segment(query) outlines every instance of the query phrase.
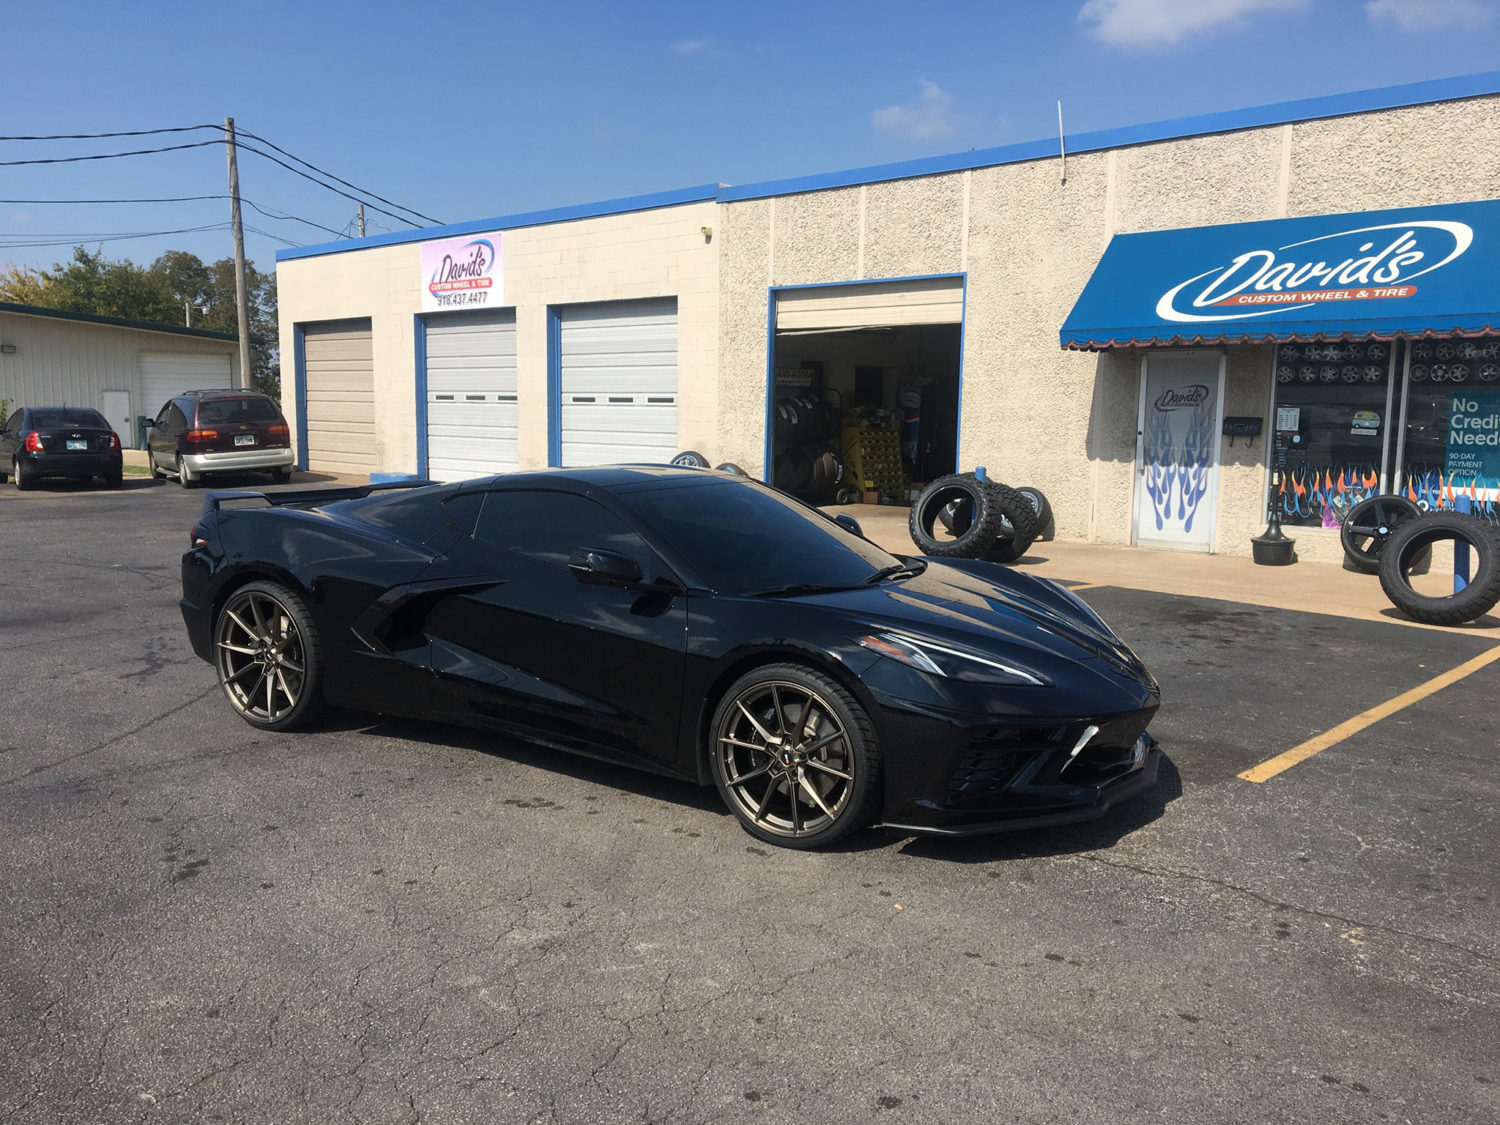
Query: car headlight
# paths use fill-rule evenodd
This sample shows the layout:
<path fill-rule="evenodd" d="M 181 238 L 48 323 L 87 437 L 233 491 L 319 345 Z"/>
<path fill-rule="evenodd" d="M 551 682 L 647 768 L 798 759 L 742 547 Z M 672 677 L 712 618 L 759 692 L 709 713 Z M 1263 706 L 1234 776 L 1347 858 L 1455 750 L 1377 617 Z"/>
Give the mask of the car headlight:
<path fill-rule="evenodd" d="M 992 656 L 928 638 L 893 632 L 881 632 L 860 637 L 858 643 L 862 646 L 920 671 L 951 679 L 1031 686 L 1046 686 L 1049 682 L 1037 673 L 997 659 Z"/>

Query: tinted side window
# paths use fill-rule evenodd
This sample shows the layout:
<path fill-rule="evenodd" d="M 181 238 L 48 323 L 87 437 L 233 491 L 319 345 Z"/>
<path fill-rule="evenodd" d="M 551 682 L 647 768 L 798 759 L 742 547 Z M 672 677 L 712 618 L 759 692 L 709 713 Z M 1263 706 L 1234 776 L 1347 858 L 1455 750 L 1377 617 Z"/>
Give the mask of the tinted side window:
<path fill-rule="evenodd" d="M 175 430 L 185 429 L 187 425 L 187 419 L 181 407 L 174 401 L 167 409 L 167 417 L 169 425 Z"/>
<path fill-rule="evenodd" d="M 486 492 L 472 536 L 478 541 L 507 549 L 529 558 L 566 568 L 574 549 L 585 547 L 612 550 L 633 559 L 647 571 L 651 553 L 639 536 L 610 511 L 586 497 L 566 493 L 513 490 Z"/>

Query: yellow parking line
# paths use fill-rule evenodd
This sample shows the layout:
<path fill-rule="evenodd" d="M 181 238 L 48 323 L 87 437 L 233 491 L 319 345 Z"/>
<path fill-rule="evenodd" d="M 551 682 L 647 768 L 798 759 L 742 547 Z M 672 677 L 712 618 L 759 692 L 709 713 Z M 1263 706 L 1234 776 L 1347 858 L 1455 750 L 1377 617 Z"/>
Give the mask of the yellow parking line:
<path fill-rule="evenodd" d="M 1402 694 L 1374 707 L 1287 751 L 1238 774 L 1239 779 L 1261 784 L 1326 749 L 1349 738 L 1379 721 L 1460 681 L 1482 668 L 1500 659 L 1500 644 Z"/>

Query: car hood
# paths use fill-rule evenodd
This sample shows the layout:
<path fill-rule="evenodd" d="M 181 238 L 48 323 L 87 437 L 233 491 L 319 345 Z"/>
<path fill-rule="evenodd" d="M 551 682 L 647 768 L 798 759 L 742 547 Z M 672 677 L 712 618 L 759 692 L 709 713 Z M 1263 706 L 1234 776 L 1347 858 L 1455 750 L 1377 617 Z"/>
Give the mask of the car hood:
<path fill-rule="evenodd" d="M 1100 664 L 1157 694 L 1157 684 L 1142 662 L 1100 617 L 1055 583 L 984 562 L 930 560 L 924 573 L 866 588 L 826 592 L 804 598 L 851 615 L 868 627 L 909 633 L 1003 657 L 1050 678 L 1065 665 Z"/>

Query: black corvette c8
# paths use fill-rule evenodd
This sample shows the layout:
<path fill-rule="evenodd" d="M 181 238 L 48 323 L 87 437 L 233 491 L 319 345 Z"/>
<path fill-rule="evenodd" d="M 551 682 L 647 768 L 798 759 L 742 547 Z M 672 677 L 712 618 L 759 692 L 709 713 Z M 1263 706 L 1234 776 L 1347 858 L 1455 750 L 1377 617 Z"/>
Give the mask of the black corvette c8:
<path fill-rule="evenodd" d="M 1093 611 L 1062 586 L 987 562 L 892 556 L 826 515 L 755 481 L 707 470 L 632 466 L 517 473 L 447 485 L 412 483 L 305 492 L 209 494 L 183 562 L 181 607 L 194 652 L 213 665 L 227 701 L 251 725 L 279 731 L 309 723 L 325 705 L 466 724 L 715 786 L 747 832 L 794 849 L 821 846 L 874 822 L 909 831 L 961 834 L 1088 819 L 1155 784 L 1159 753 L 1145 729 L 1159 704 L 1159 687 L 1141 662 Z"/>

